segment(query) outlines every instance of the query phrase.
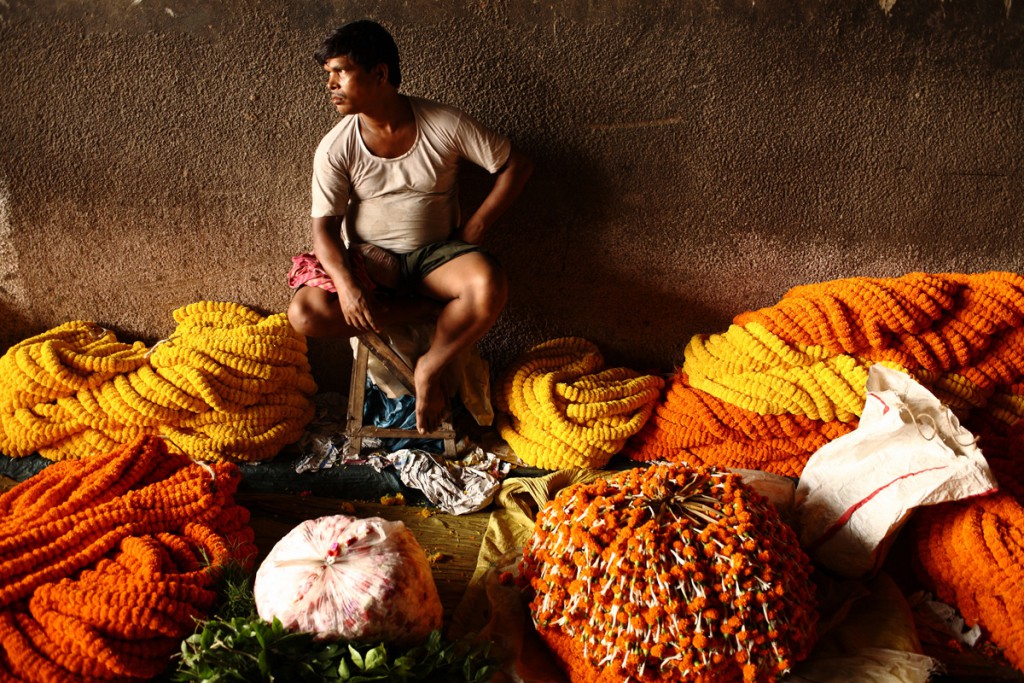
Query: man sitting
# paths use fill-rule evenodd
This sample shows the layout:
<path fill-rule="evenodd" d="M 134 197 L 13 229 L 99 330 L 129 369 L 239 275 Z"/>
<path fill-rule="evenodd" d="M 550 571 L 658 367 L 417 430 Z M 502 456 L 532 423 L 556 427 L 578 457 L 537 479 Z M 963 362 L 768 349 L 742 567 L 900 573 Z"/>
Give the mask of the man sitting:
<path fill-rule="evenodd" d="M 310 337 L 351 337 L 391 323 L 421 319 L 426 312 L 438 314 L 429 349 L 415 362 L 416 428 L 421 434 L 436 430 L 445 404 L 440 374 L 458 354 L 476 342 L 493 326 L 507 299 L 507 279 L 498 261 L 479 246 L 486 232 L 520 194 L 532 170 L 532 163 L 505 138 L 452 107 L 397 92 L 401 81 L 398 50 L 391 35 L 377 23 L 364 20 L 345 25 L 328 36 L 314 56 L 326 72 L 330 101 L 343 118 L 322 140 L 315 153 L 312 186 L 312 228 L 314 253 L 297 256 L 288 281 L 298 288 L 287 312 L 294 329 Z M 461 222 L 457 191 L 457 172 L 459 160 L 466 159 L 496 175 L 492 189 L 468 219 Z"/>

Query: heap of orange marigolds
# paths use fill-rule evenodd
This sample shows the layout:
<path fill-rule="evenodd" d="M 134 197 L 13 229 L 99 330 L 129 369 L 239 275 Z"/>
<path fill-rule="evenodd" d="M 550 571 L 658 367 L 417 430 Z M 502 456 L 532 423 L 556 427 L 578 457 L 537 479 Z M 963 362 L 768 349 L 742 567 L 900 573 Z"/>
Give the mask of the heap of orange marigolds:
<path fill-rule="evenodd" d="M 739 315 L 725 334 L 695 336 L 685 350 L 684 362 L 646 426 L 624 449 L 628 456 L 640 460 L 681 460 L 715 466 L 759 469 L 797 477 L 812 453 L 829 441 L 854 429 L 864 403 L 867 368 L 878 362 L 908 373 L 945 403 L 975 435 L 1001 487 L 999 494 L 920 510 L 908 539 L 917 546 L 919 570 L 940 596 L 956 605 L 970 624 L 979 623 L 1015 666 L 1024 671 L 1024 602 L 1017 597 L 1024 574 L 1024 478 L 1021 472 L 1024 404 L 1024 277 L 1015 273 L 993 272 L 976 274 L 911 274 L 898 278 L 852 278 L 793 288 L 777 305 Z"/>
<path fill-rule="evenodd" d="M 265 317 L 235 303 L 198 302 L 173 311 L 178 326 L 171 336 L 148 349 L 140 342 L 120 343 L 113 333 L 89 322 L 73 321 L 12 346 L 0 359 L 0 452 L 15 457 L 38 453 L 52 460 L 105 453 L 146 433 L 166 436 L 170 450 L 201 460 L 255 461 L 274 457 L 282 447 L 297 439 L 315 411 L 310 398 L 316 389 L 307 360 L 305 339 L 291 328 L 283 313 Z"/>
<path fill-rule="evenodd" d="M 521 578 L 534 592 L 530 607 L 536 627 L 573 681 L 774 681 L 811 650 L 817 618 L 808 562 L 793 531 L 782 522 L 771 504 L 732 473 L 677 464 L 638 469 L 565 489 L 539 513 L 534 532 L 524 551 Z"/>
<path fill-rule="evenodd" d="M 1018 425 L 1007 438 L 989 438 L 985 454 L 1001 488 L 997 493 L 960 502 L 924 508 L 914 515 L 911 529 L 917 552 L 915 558 L 921 575 L 940 599 L 956 605 L 968 624 L 980 623 L 993 642 L 1000 646 L 1009 662 L 1024 673 L 1024 600 L 1020 597 L 1024 583 L 1024 425 Z"/>
<path fill-rule="evenodd" d="M 810 455 L 825 443 L 854 429 L 864 402 L 867 367 L 877 362 L 907 372 L 953 409 L 975 433 L 995 422 L 1012 425 L 1024 412 L 1024 277 L 1014 273 L 995 272 L 980 274 L 910 274 L 900 278 L 854 278 L 792 288 L 776 306 L 738 315 L 725 334 L 693 336 L 685 351 L 683 365 L 644 429 L 627 445 L 626 453 L 636 460 L 680 459 L 717 466 L 752 468 L 797 477 Z"/>
<path fill-rule="evenodd" d="M 497 425 L 501 435 L 523 461 L 530 465 L 551 469 L 601 468 L 625 445 L 627 439 L 637 433 L 648 419 L 664 383 L 660 377 L 642 374 L 626 368 L 604 368 L 604 359 L 595 345 L 583 339 L 570 337 L 550 340 L 530 349 L 515 360 L 497 384 L 496 405 L 503 412 L 498 417 Z"/>
<path fill-rule="evenodd" d="M 202 617 L 214 605 L 219 572 L 232 560 L 249 566 L 256 552 L 248 512 L 232 500 L 239 480 L 237 468 L 225 462 L 205 467 L 168 453 L 161 438 L 142 437 L 110 453 L 83 460 L 58 462 L 0 496 L 0 680 L 69 683 L 102 680 L 144 680 L 163 672 L 183 639 L 195 630 L 195 618 Z"/>

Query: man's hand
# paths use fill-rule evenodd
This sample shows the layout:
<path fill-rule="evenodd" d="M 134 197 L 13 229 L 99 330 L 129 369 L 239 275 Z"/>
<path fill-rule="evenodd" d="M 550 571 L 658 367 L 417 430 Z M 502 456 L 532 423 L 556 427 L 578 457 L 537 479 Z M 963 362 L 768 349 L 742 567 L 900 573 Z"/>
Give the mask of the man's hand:
<path fill-rule="evenodd" d="M 478 245 L 482 244 L 484 234 L 486 227 L 480 219 L 478 215 L 474 215 L 454 235 L 455 238 L 468 243 Z"/>
<path fill-rule="evenodd" d="M 359 332 L 379 331 L 373 312 L 371 299 L 362 288 L 357 285 L 349 288 L 338 287 L 339 304 L 346 323 Z"/>
<path fill-rule="evenodd" d="M 341 235 L 342 221 L 340 215 L 312 218 L 312 226 L 314 250 L 322 266 L 330 277 L 337 290 L 338 302 L 345 324 L 359 333 L 378 330 L 371 297 L 355 277 L 350 266 L 348 252 Z"/>

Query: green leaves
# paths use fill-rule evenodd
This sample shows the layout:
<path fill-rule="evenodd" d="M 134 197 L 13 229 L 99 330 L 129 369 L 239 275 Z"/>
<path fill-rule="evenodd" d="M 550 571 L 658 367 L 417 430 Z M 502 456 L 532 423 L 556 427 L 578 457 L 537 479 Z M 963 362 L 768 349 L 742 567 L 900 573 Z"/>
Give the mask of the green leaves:
<path fill-rule="evenodd" d="M 414 682 L 421 681 L 484 683 L 496 672 L 496 665 L 488 658 L 490 643 L 473 647 L 465 643 L 444 644 L 438 631 L 433 632 L 424 645 L 403 652 L 392 659 L 384 643 L 371 647 L 317 640 L 310 633 L 288 632 L 276 618 L 271 624 L 258 619 L 212 619 L 204 623 L 202 630 L 183 642 L 179 666 L 172 679 L 179 682 L 246 683 L 253 681 L 295 681 L 302 682 L 339 681 L 351 683 L 368 683 L 374 681 Z"/>
<path fill-rule="evenodd" d="M 384 643 L 373 646 L 317 639 L 310 633 L 288 631 L 276 617 L 270 624 L 257 616 L 249 575 L 233 570 L 225 574 L 221 592 L 223 597 L 216 616 L 200 624 L 200 629 L 182 643 L 178 666 L 169 679 L 181 683 L 297 683 L 333 681 L 356 683 L 383 681 L 402 683 L 487 683 L 498 670 L 489 653 L 491 643 L 475 644 L 468 641 L 445 643 L 439 631 L 432 632 L 423 644 L 414 648 L 389 652 Z"/>

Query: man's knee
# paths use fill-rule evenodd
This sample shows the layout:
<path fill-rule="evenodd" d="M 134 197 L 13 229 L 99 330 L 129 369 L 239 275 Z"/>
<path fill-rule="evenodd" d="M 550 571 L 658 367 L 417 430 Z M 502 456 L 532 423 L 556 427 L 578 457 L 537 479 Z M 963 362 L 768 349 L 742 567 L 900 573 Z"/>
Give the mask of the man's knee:
<path fill-rule="evenodd" d="M 305 336 L 312 337 L 324 336 L 324 329 L 328 322 L 324 310 L 323 302 L 314 301 L 315 297 L 310 295 L 307 287 L 297 292 L 292 299 L 287 310 L 287 317 L 292 327 L 299 333 Z"/>
<path fill-rule="evenodd" d="M 464 310 L 472 311 L 475 318 L 496 318 L 504 306 L 508 295 L 508 283 L 504 270 L 495 259 L 486 254 L 477 252 L 463 255 L 429 273 L 424 279 L 421 285 L 421 293 L 438 300 L 445 302 L 459 301 Z"/>
<path fill-rule="evenodd" d="M 467 280 L 465 284 L 468 298 L 483 311 L 496 317 L 504 307 L 508 296 L 508 282 L 504 270 L 496 263 L 489 259 L 487 267 L 476 270 Z"/>
<path fill-rule="evenodd" d="M 292 298 L 287 310 L 287 318 L 290 324 L 295 331 L 302 335 L 309 336 L 310 320 L 310 313 L 308 304 L 297 296 Z"/>

